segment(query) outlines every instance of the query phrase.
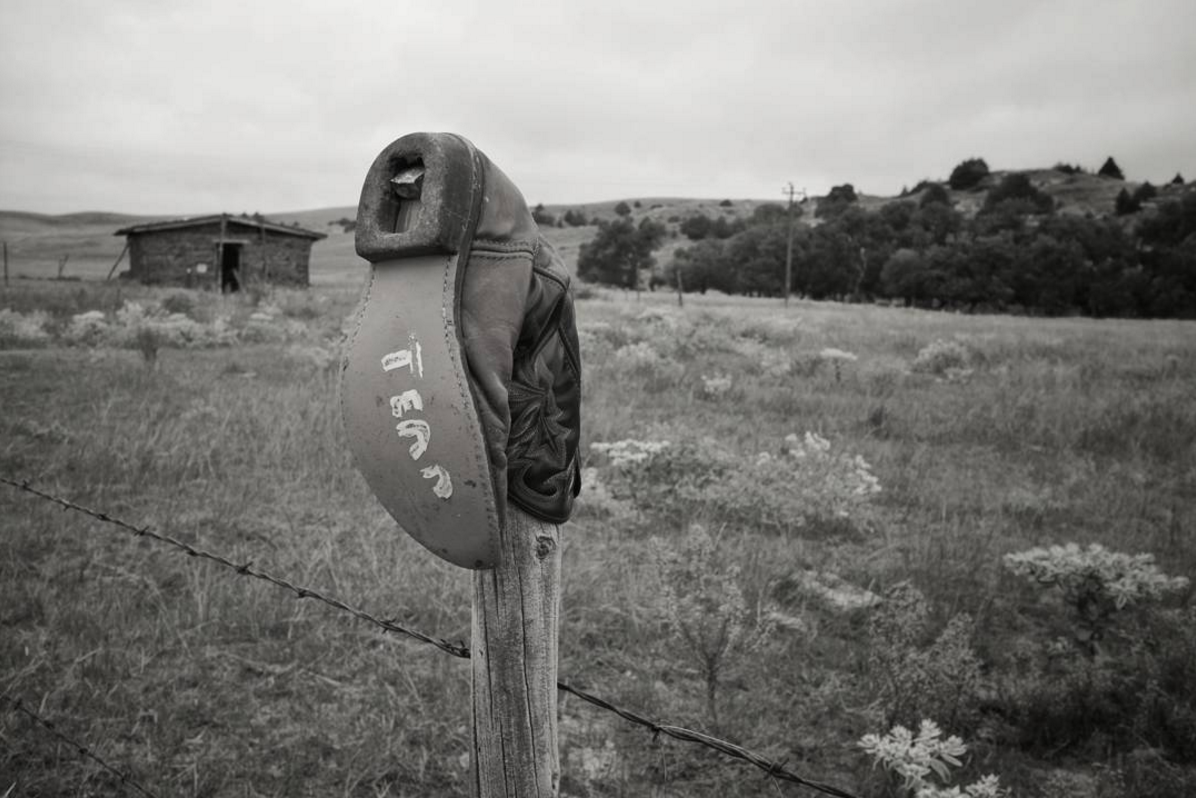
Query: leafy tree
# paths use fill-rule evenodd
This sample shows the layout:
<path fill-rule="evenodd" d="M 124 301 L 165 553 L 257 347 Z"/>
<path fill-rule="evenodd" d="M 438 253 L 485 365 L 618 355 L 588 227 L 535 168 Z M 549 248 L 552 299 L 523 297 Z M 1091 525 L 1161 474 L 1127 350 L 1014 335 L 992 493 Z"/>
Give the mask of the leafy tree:
<path fill-rule="evenodd" d="M 557 220 L 555 216 L 547 212 L 542 204 L 537 204 L 532 211 L 533 218 L 538 225 L 553 227 L 557 225 Z"/>
<path fill-rule="evenodd" d="M 580 211 L 573 209 L 569 209 L 564 214 L 562 218 L 565 224 L 571 226 L 584 226 L 589 223 L 584 214 Z"/>
<path fill-rule="evenodd" d="M 1118 180 L 1124 180 L 1124 176 L 1120 168 L 1116 163 L 1112 156 L 1109 156 L 1098 172 L 1098 176 L 1106 177 Z"/>
<path fill-rule="evenodd" d="M 952 206 L 938 203 L 933 203 L 920 207 L 913 221 L 916 225 L 931 242 L 938 244 L 945 244 L 949 238 L 959 233 L 964 225 L 964 216 Z M 909 243 L 915 243 L 912 239 Z"/>
<path fill-rule="evenodd" d="M 704 294 L 709 290 L 717 290 L 733 294 L 737 289 L 735 272 L 725 255 L 725 244 L 721 241 L 710 237 L 696 242 L 693 246 L 676 250 L 673 260 L 666 272 L 666 280 L 676 285 L 676 270 L 681 270 L 683 284 L 687 290 L 695 290 Z"/>
<path fill-rule="evenodd" d="M 1014 282 L 1015 300 L 1026 307 L 1036 308 L 1050 315 L 1062 315 L 1073 312 L 1084 305 L 1081 281 L 1086 262 L 1081 249 L 1075 241 L 1060 241 L 1050 236 L 1038 235 L 1030 246 L 1019 248 Z"/>
<path fill-rule="evenodd" d="M 663 226 L 646 218 L 637 227 L 629 218 L 621 217 L 613 221 L 600 221 L 598 233 L 593 240 L 581 246 L 578 261 L 578 274 L 580 278 L 592 282 L 627 288 L 635 288 L 641 272 L 651 269 L 655 262 L 652 252 L 662 243 L 666 231 Z"/>
<path fill-rule="evenodd" d="M 715 237 L 721 239 L 727 239 L 744 230 L 746 226 L 742 220 L 738 219 L 729 222 L 725 217 L 720 216 L 713 221 L 709 232 Z"/>
<path fill-rule="evenodd" d="M 735 290 L 744 294 L 774 296 L 779 295 L 782 290 L 787 241 L 786 230 L 780 226 L 753 226 L 728 239 L 725 249 L 727 260 L 735 265 L 736 275 Z"/>
<path fill-rule="evenodd" d="M 1191 236 L 1196 233 L 1196 192 L 1188 192 L 1182 198 L 1169 200 L 1160 204 L 1157 211 L 1139 224 L 1138 233 L 1144 243 L 1156 247 L 1176 247 Z"/>
<path fill-rule="evenodd" d="M 948 191 L 941 184 L 935 183 L 928 183 L 924 192 L 919 200 L 919 207 L 924 207 L 936 203 L 951 206 L 951 200 Z"/>
<path fill-rule="evenodd" d="M 904 248 L 896 251 L 884 264 L 881 274 L 881 286 L 885 294 L 891 297 L 902 298 L 908 306 L 923 297 L 928 271 L 926 259 L 921 252 Z"/>
<path fill-rule="evenodd" d="M 1132 196 L 1135 201 L 1142 203 L 1153 199 L 1158 195 L 1158 190 L 1147 180 L 1136 189 Z"/>
<path fill-rule="evenodd" d="M 1039 190 L 1024 173 L 1017 172 L 1006 175 L 999 184 L 989 191 L 980 213 L 990 212 L 1003 202 L 1012 201 L 1022 201 L 1023 213 L 1048 213 L 1053 210 L 1054 204 L 1050 196 Z"/>
<path fill-rule="evenodd" d="M 639 200 L 635 200 L 633 204 L 634 208 L 638 209 L 642 208 L 642 204 Z"/>
<path fill-rule="evenodd" d="M 989 173 L 989 167 L 983 158 L 969 158 L 957 165 L 953 170 L 948 180 L 949 187 L 956 191 L 971 189 L 980 183 Z"/>
<path fill-rule="evenodd" d="M 775 203 L 765 203 L 756 207 L 748 221 L 748 225 L 760 225 L 783 224 L 788 222 L 788 211 L 786 207 Z M 801 205 L 794 205 L 792 210 L 794 219 L 800 218 L 803 213 Z"/>
<path fill-rule="evenodd" d="M 858 197 L 852 184 L 844 184 L 839 186 L 834 186 L 823 201 L 819 203 L 815 213 L 816 217 L 828 219 L 833 218 L 844 212 L 851 204 L 857 202 Z"/>
<path fill-rule="evenodd" d="M 629 216 L 632 212 L 630 206 L 625 201 L 621 201 L 614 207 L 614 211 L 618 216 L 623 217 Z"/>
<path fill-rule="evenodd" d="M 850 203 L 858 201 L 858 196 L 852 184 L 849 183 L 832 187 L 827 196 L 827 200 L 831 202 L 839 202 Z"/>
<path fill-rule="evenodd" d="M 701 240 L 709 236 L 711 232 L 712 220 L 704 214 L 698 214 L 686 218 L 679 226 L 679 231 L 691 240 L 696 241 Z"/>

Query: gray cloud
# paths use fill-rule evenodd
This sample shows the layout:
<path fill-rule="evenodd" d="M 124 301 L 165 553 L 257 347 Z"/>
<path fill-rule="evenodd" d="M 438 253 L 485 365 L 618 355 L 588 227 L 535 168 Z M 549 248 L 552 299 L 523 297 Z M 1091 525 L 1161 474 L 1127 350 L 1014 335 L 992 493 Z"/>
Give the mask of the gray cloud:
<path fill-rule="evenodd" d="M 1040 167 L 1067 160 L 1095 168 L 1111 153 L 1131 179 L 1167 180 L 1177 169 L 1196 177 L 1196 7 L 1184 0 L 1150 3 L 1098 2 L 749 2 L 733 9 L 724 3 L 563 3 L 541 8 L 479 2 L 214 3 L 183 5 L 121 0 L 106 3 L 9 0 L 0 37 L 0 86 L 8 111 L 0 121 L 0 206 L 50 212 L 96 209 L 151 213 L 294 209 L 355 203 L 364 171 L 380 148 L 405 131 L 452 129 L 468 135 L 512 175 L 533 201 L 558 202 L 655 195 L 776 197 L 787 179 L 818 193 L 849 181 L 868 193 L 891 193 L 924 177 L 944 177 L 958 160 L 978 154 L 995 169 Z"/>

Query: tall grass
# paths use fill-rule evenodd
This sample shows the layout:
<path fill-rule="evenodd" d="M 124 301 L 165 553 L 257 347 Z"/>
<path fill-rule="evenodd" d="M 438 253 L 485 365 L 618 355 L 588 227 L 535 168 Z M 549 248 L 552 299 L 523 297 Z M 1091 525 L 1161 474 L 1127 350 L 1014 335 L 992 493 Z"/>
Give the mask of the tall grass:
<path fill-rule="evenodd" d="M 1191 324 L 973 317 L 881 308 L 692 297 L 681 312 L 665 297 L 632 301 L 601 292 L 578 304 L 585 366 L 583 447 L 588 467 L 605 467 L 588 444 L 632 438 L 709 438 L 742 457 L 779 453 L 786 435 L 810 430 L 867 459 L 881 483 L 876 524 L 865 531 L 829 526 L 782 534 L 748 520 L 711 529 L 736 567 L 748 604 L 776 607 L 785 621 L 718 686 L 720 731 L 811 775 L 871 794 L 884 794 L 853 741 L 879 728 L 883 712 L 869 686 L 867 610 L 834 611 L 788 588 L 803 571 L 825 572 L 878 593 L 906 581 L 926 596 L 931 639 L 959 612 L 975 619 L 974 647 L 989 667 L 1009 648 L 1051 626 L 1033 591 L 1002 571 L 1002 554 L 1068 541 L 1154 555 L 1167 574 L 1195 576 L 1196 330 Z M 468 793 L 468 665 L 256 584 L 6 489 L 0 492 L 0 690 L 25 699 L 162 795 L 463 795 Z M 291 339 L 202 350 L 160 349 L 151 371 L 134 351 L 47 346 L 0 353 L 0 472 L 232 556 L 450 640 L 469 640 L 468 575 L 426 554 L 381 510 L 351 465 L 339 423 L 335 371 L 301 356 Z M 681 541 L 684 519 L 624 511 L 587 491 L 565 537 L 561 669 L 563 677 L 650 715 L 705 728 L 710 714 L 703 670 L 672 641 L 650 540 Z M 776 795 L 768 780 L 563 699 L 561 729 L 566 795 Z M 0 754 L 0 794 L 120 794 L 111 778 L 59 746 L 15 713 L 5 713 Z M 985 735 L 964 769 L 971 780 L 990 770 L 1027 794 L 1051 772 L 1123 768 L 1134 745 L 1074 746 L 1060 754 L 1020 744 L 980 707 Z M 307 340 L 331 341 L 355 298 L 351 289 L 274 297 Z M 111 288 L 73 286 L 57 293 L 20 286 L 0 296 L 0 308 L 47 308 L 58 320 L 85 310 L 119 308 Z M 957 342 L 969 353 L 968 374 L 952 378 L 910 370 L 919 352 L 938 338 Z M 254 312 L 236 301 L 201 296 L 187 312 L 198 320 Z M 829 347 L 856 354 L 836 371 L 818 355 Z M 701 377 L 730 376 L 730 389 L 711 396 Z"/>

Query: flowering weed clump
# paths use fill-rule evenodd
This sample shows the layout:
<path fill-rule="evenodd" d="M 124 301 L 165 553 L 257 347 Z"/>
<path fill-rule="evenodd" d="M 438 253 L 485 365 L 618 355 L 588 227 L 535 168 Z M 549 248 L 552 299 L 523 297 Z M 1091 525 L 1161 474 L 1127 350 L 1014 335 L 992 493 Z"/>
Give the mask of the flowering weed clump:
<path fill-rule="evenodd" d="M 911 798 L 998 798 L 1008 793 L 1000 788 L 998 776 L 988 775 L 965 787 L 939 787 L 933 783 L 932 776 L 945 783 L 951 779 L 951 769 L 963 766 L 960 758 L 968 752 L 965 743 L 957 736 L 942 737 L 942 731 L 934 721 L 923 718 L 916 734 L 906 727 L 898 725 L 882 736 L 868 733 L 857 744 L 873 759 L 874 765 L 881 765 L 894 776 L 901 779 L 900 789 Z"/>
<path fill-rule="evenodd" d="M 801 439 L 795 433 L 785 437 L 780 454 L 762 453 L 747 457 L 728 450 L 710 438 L 684 439 L 673 444 L 630 440 L 590 445 L 593 451 L 609 457 L 609 484 L 616 497 L 632 499 L 642 512 L 670 518 L 748 524 L 775 531 L 788 531 L 821 526 L 833 530 L 870 525 L 872 500 L 882 489 L 865 458 L 836 448 L 828 440 L 808 431 Z"/>
<path fill-rule="evenodd" d="M 819 352 L 818 356 L 820 360 L 831 363 L 833 367 L 836 382 L 840 382 L 843 364 L 857 361 L 859 357 L 850 352 L 835 348 L 825 348 Z"/>
<path fill-rule="evenodd" d="M 1094 646 L 1096 641 L 1103 637 L 1116 613 L 1131 604 L 1141 604 L 1160 601 L 1167 593 L 1184 590 L 1190 582 L 1186 577 L 1169 577 L 1158 570 L 1152 554 L 1128 554 L 1110 551 L 1099 544 L 1092 544 L 1083 550 L 1076 542 L 1005 555 L 1004 564 L 1013 573 L 1041 585 L 1060 588 L 1065 600 L 1075 612 L 1080 638 Z"/>
<path fill-rule="evenodd" d="M 51 337 L 47 327 L 50 321 L 49 314 L 41 310 L 35 310 L 25 314 L 3 307 L 0 311 L 0 346 L 19 346 L 40 345 L 46 343 Z"/>
<path fill-rule="evenodd" d="M 716 374 L 712 376 L 701 375 L 702 387 L 702 397 L 714 400 L 721 398 L 730 391 L 733 385 L 733 381 L 730 376 L 723 374 Z"/>

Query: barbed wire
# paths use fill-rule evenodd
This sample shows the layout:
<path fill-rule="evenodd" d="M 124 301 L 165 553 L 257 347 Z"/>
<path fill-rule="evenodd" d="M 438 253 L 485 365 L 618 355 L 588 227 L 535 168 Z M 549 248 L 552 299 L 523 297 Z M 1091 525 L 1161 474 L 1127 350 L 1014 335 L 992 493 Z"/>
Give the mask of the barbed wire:
<path fill-rule="evenodd" d="M 70 510 L 122 529 L 137 537 L 147 538 L 174 548 L 192 557 L 210 561 L 235 574 L 264 581 L 292 593 L 296 599 L 313 599 L 390 633 L 405 635 L 458 658 L 469 659 L 471 655 L 469 647 L 430 636 L 402 625 L 391 619 L 379 618 L 362 609 L 253 567 L 252 561 L 239 564 L 224 556 L 196 547 L 146 526 L 138 526 L 107 513 L 93 509 L 34 487 L 29 480 L 17 480 L 0 475 L 0 482 Z M 772 778 L 812 789 L 835 798 L 859 798 L 854 794 L 830 785 L 805 778 L 786 768 L 784 764 L 724 740 L 682 727 L 656 721 L 625 709 L 562 680 L 557 680 L 558 689 L 606 711 L 612 712 L 630 723 L 649 729 L 655 736 L 664 735 L 677 740 L 702 746 L 756 767 Z"/>
<path fill-rule="evenodd" d="M 91 749 L 58 729 L 57 724 L 42 717 L 38 713 L 26 706 L 21 699 L 8 696 L 0 696 L 0 701 L 4 701 L 11 706 L 13 710 L 26 716 L 76 751 L 81 756 L 89 759 L 117 777 L 123 785 L 130 787 L 148 798 L 159 798 L 156 794 L 146 788 L 126 773 L 111 765 L 103 759 Z"/>

